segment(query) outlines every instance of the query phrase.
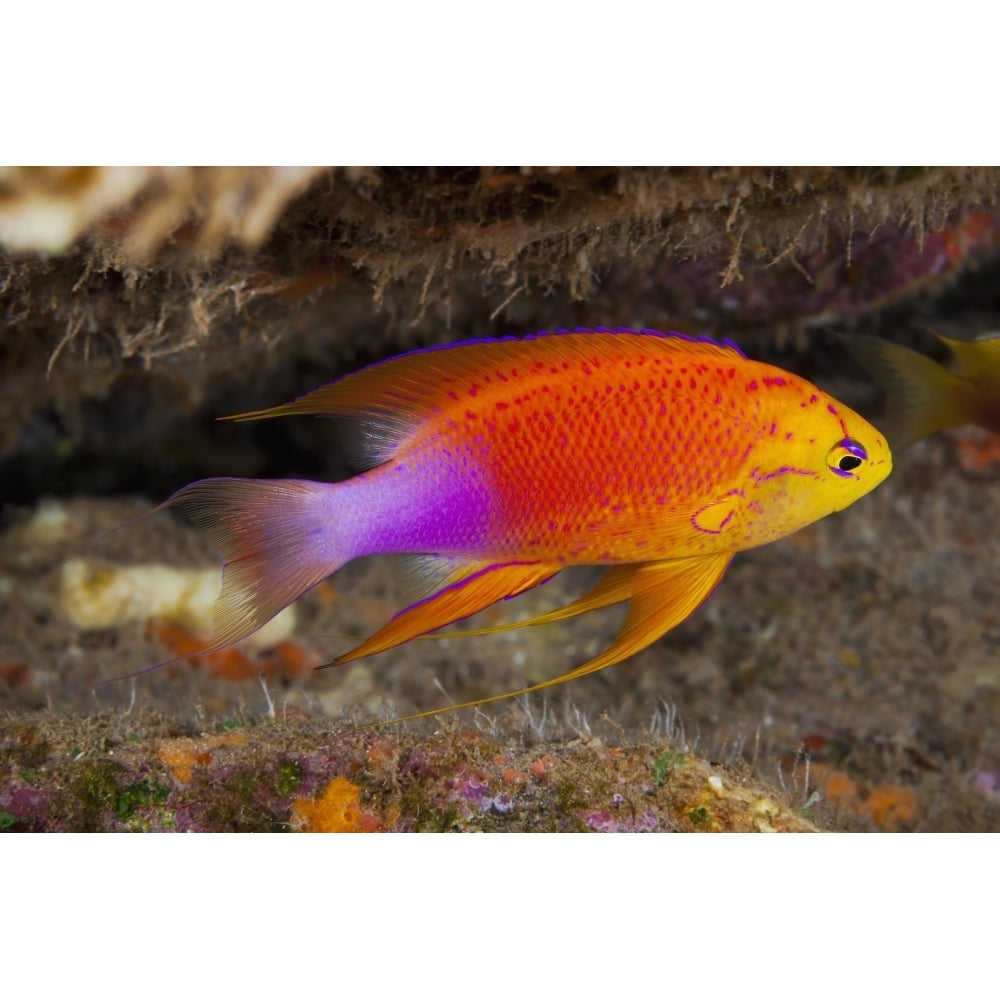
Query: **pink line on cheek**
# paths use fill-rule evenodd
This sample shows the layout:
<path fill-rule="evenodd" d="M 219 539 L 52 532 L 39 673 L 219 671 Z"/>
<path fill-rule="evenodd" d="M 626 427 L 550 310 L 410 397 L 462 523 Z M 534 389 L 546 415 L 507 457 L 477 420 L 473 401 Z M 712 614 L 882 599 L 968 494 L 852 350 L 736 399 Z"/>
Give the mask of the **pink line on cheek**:
<path fill-rule="evenodd" d="M 764 482 L 782 475 L 791 474 L 799 475 L 814 478 L 818 478 L 817 473 L 811 470 L 805 469 L 799 469 L 788 466 L 779 468 L 767 473 L 760 473 L 759 469 L 754 469 L 751 473 L 751 478 L 758 483 Z"/>

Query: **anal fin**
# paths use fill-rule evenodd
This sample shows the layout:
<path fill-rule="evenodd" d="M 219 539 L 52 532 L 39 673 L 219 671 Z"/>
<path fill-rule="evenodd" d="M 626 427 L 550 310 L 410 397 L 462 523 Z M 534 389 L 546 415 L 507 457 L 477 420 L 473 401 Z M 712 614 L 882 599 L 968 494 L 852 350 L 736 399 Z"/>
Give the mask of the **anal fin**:
<path fill-rule="evenodd" d="M 430 596 L 401 611 L 373 635 L 351 650 L 319 668 L 332 667 L 392 648 L 433 630 L 470 616 L 500 600 L 520 593 L 550 578 L 562 568 L 559 563 L 473 564 L 466 575 L 446 585 Z"/>

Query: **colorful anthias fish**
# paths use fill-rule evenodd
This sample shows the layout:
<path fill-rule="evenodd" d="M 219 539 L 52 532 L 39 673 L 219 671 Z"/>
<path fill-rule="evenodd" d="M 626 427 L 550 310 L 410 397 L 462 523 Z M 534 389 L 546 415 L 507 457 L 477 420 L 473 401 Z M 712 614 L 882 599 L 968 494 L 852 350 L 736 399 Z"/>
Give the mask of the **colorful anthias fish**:
<path fill-rule="evenodd" d="M 735 552 L 775 541 L 852 503 L 884 480 L 892 468 L 888 446 L 866 421 L 800 377 L 746 358 L 735 346 L 643 331 L 597 329 L 470 342 L 409 353 L 364 369 L 282 406 L 236 416 L 240 420 L 303 414 L 332 415 L 355 423 L 355 457 L 365 471 L 339 484 L 289 480 L 208 479 L 182 488 L 158 508 L 177 507 L 206 532 L 223 557 L 223 579 L 209 651 L 235 643 L 261 626 L 292 601 L 352 559 L 375 553 L 409 553 L 422 585 L 420 598 L 328 667 L 390 649 L 536 586 L 569 565 L 596 564 L 610 567 L 591 592 L 560 609 L 508 627 L 547 623 L 628 600 L 631 608 L 617 638 L 605 653 L 549 681 L 486 701 L 540 689 L 608 667 L 646 647 L 695 612 L 719 583 Z"/>
<path fill-rule="evenodd" d="M 947 367 L 920 353 L 876 337 L 855 334 L 841 336 L 841 341 L 869 371 L 886 395 L 886 434 L 895 449 L 901 449 L 944 428 L 973 423 L 1000 434 L 1000 334 L 989 334 L 972 341 L 959 341 L 937 336 L 950 353 Z"/>

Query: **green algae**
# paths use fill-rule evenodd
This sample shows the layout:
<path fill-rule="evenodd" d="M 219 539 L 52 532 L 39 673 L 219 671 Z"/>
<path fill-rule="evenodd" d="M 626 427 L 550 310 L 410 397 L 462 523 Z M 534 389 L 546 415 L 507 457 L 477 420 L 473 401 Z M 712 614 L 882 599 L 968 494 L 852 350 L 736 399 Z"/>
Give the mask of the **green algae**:
<path fill-rule="evenodd" d="M 137 813 L 163 806 L 170 795 L 170 787 L 145 777 L 130 781 L 130 772 L 124 765 L 106 758 L 98 758 L 76 762 L 63 793 L 53 797 L 53 824 L 75 830 L 92 831 L 109 829 L 109 816 L 115 818 L 128 829 L 151 829 L 150 821 Z"/>
<path fill-rule="evenodd" d="M 685 754 L 670 751 L 657 758 L 649 765 L 654 781 L 654 787 L 658 787 L 664 784 L 669 778 L 674 769 L 685 764 Z"/>
<path fill-rule="evenodd" d="M 303 769 L 301 764 L 293 759 L 286 759 L 278 762 L 276 766 L 277 772 L 275 787 L 277 794 L 281 796 L 289 796 L 298 790 L 302 783 L 303 777 Z"/>
<path fill-rule="evenodd" d="M 115 811 L 122 820 L 131 820 L 136 810 L 165 805 L 171 790 L 166 785 L 144 779 L 120 787 L 115 803 Z"/>

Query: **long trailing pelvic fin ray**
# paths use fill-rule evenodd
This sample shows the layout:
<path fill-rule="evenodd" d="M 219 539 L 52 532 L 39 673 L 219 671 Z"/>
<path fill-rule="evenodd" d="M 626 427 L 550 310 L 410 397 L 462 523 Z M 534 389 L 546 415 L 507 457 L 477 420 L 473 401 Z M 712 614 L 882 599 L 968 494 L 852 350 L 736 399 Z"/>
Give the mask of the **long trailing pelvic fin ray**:
<path fill-rule="evenodd" d="M 696 557 L 633 565 L 629 576 L 631 595 L 630 611 L 614 643 L 601 655 L 552 679 L 513 691 L 371 724 L 360 728 L 373 728 L 420 719 L 469 708 L 474 708 L 550 688 L 604 669 L 617 663 L 646 647 L 688 618 L 711 594 L 722 578 L 732 558 L 731 552 L 707 557 Z"/>

